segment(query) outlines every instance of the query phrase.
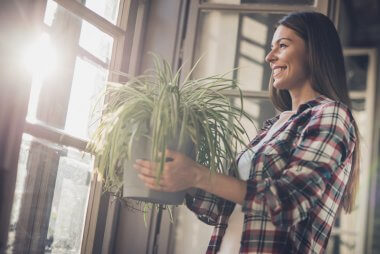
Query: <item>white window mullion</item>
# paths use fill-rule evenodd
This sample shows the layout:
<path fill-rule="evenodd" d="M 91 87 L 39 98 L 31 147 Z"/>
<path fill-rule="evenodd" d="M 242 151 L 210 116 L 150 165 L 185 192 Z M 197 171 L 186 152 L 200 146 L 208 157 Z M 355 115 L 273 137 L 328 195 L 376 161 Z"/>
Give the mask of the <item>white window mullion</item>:
<path fill-rule="evenodd" d="M 108 20 L 99 15 L 93 11 L 87 8 L 83 5 L 74 0 L 53 0 L 56 2 L 60 5 L 76 15 L 81 18 L 87 21 L 98 28 L 102 31 L 114 37 L 115 38 L 124 36 L 125 32 L 124 30 L 108 21 Z"/>

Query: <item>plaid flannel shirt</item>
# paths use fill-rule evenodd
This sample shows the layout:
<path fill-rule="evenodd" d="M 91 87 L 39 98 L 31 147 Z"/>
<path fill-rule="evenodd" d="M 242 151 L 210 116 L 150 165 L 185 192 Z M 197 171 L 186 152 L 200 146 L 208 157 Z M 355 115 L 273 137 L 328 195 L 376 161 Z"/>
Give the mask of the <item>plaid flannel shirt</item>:
<path fill-rule="evenodd" d="M 324 253 L 351 169 L 352 157 L 356 139 L 351 112 L 344 104 L 331 100 L 323 95 L 300 106 L 297 111 L 267 142 L 262 145 L 253 157 L 247 187 L 245 199 L 241 209 L 244 214 L 244 223 L 241 241 L 240 253 Z M 228 219 L 236 204 L 209 193 L 197 189 L 195 195 L 186 195 L 186 205 L 204 222 L 215 227 L 206 253 L 216 253 L 219 249 L 228 224 Z M 279 116 L 266 121 L 256 137 L 250 142 L 250 146 L 255 146 L 262 139 Z"/>

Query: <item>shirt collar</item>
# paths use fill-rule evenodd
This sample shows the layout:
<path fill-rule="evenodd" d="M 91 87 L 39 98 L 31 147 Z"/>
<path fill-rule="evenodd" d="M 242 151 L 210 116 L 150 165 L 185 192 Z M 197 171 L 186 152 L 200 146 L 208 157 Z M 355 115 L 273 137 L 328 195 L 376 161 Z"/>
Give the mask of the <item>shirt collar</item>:
<path fill-rule="evenodd" d="M 297 114 L 299 114 L 305 110 L 309 108 L 311 108 L 318 105 L 325 103 L 332 100 L 327 97 L 323 95 L 320 95 L 300 105 L 299 106 L 297 110 Z"/>
<path fill-rule="evenodd" d="M 301 104 L 296 111 L 296 115 L 300 114 L 301 113 L 307 109 L 327 102 L 332 100 L 327 97 L 323 95 L 320 95 L 306 102 Z M 263 124 L 263 130 L 269 129 L 279 118 L 279 115 L 278 115 L 274 117 L 266 120 Z"/>

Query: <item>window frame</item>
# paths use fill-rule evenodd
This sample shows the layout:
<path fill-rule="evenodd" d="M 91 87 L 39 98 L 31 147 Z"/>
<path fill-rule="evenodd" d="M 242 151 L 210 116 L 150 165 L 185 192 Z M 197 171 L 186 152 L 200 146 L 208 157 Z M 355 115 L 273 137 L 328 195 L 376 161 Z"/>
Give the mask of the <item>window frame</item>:
<path fill-rule="evenodd" d="M 100 30 L 110 35 L 114 39 L 110 61 L 107 70 L 118 70 L 124 72 L 128 72 L 130 66 L 135 66 L 138 59 L 138 55 L 132 56 L 132 45 L 134 38 L 136 19 L 137 18 L 136 11 L 139 6 L 139 0 L 120 0 L 117 22 L 115 25 L 77 1 L 73 0 L 52 0 L 60 6 L 64 8 L 69 12 L 97 27 Z M 90 190 L 82 242 L 81 253 L 93 253 L 96 242 L 102 242 L 102 247 L 103 251 L 112 248 L 113 235 L 103 233 L 114 230 L 112 225 L 115 223 L 117 210 L 112 204 L 117 202 L 110 202 L 108 197 L 104 197 L 102 189 L 102 184 L 95 171 L 94 172 L 90 185 Z M 24 132 L 34 137 L 44 139 L 62 145 L 75 148 L 81 151 L 85 151 L 88 140 L 75 137 L 63 130 L 52 126 L 41 121 L 31 121 L 26 118 L 25 123 Z M 106 65 L 102 61 L 83 49 L 78 45 L 76 52 L 72 54 L 79 56 L 84 56 L 91 61 L 104 67 Z M 48 32 L 49 27 L 43 23 L 47 0 L 39 0 L 39 17 L 41 30 Z M 115 81 L 119 81 L 119 77 L 113 73 L 109 73 L 108 80 Z M 68 94 L 67 100 L 69 100 L 70 94 Z M 100 216 L 101 214 L 107 217 Z"/>

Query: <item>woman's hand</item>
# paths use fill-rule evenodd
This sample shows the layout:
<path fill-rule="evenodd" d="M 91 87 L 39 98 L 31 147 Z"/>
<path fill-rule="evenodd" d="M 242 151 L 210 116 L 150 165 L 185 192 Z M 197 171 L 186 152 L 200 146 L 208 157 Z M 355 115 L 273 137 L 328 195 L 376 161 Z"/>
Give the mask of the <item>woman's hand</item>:
<path fill-rule="evenodd" d="M 170 158 L 165 164 L 161 175 L 159 181 L 157 181 L 156 168 L 159 168 L 159 163 L 143 160 L 136 160 L 134 167 L 139 173 L 139 178 L 144 182 L 146 186 L 152 189 L 162 191 L 172 192 L 184 190 L 196 186 L 197 176 L 197 172 L 202 166 L 197 163 L 185 155 L 181 153 L 167 149 L 165 153 L 165 157 Z"/>
<path fill-rule="evenodd" d="M 211 173 L 209 169 L 197 163 L 185 155 L 181 153 L 169 150 L 166 150 L 165 156 L 170 159 L 165 163 L 163 171 L 159 181 L 157 181 L 156 169 L 159 165 L 159 163 L 143 160 L 137 160 L 133 167 L 139 172 L 139 176 L 145 184 L 148 187 L 155 190 L 171 192 L 179 191 L 194 187 L 199 188 L 239 204 L 243 204 L 244 198 L 246 194 L 246 182 L 229 176 L 214 172 Z"/>

